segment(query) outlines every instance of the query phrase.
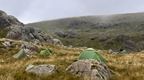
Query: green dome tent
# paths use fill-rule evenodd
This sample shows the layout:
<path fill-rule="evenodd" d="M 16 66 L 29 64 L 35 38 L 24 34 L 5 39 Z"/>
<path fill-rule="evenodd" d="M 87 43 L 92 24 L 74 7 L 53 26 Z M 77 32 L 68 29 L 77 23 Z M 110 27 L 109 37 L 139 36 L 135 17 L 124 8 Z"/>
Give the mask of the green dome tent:
<path fill-rule="evenodd" d="M 81 53 L 79 57 L 79 60 L 92 59 L 96 60 L 100 62 L 106 63 L 106 61 L 97 51 L 92 48 L 89 48 L 87 49 L 82 52 Z"/>
<path fill-rule="evenodd" d="M 52 51 L 49 49 L 43 49 L 45 50 L 41 50 L 40 53 L 41 56 L 47 56 L 52 55 Z"/>

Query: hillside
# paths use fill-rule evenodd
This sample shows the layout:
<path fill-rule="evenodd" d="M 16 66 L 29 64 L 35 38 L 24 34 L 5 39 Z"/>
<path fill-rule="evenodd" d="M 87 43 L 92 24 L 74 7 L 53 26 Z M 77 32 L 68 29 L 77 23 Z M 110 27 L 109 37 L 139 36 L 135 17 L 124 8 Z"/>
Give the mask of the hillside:
<path fill-rule="evenodd" d="M 100 49 L 115 49 L 113 50 L 125 49 L 129 51 L 138 51 L 144 49 L 144 40 L 143 42 L 144 36 L 144 31 L 143 33 L 144 27 L 144 13 L 131 13 L 127 14 L 123 14 L 109 15 L 91 16 L 75 17 L 71 18 L 61 19 L 49 21 L 42 21 L 40 22 L 27 24 L 27 25 L 32 26 L 34 26 L 40 28 L 45 31 L 60 39 L 65 45 L 82 46 L 94 47 Z"/>

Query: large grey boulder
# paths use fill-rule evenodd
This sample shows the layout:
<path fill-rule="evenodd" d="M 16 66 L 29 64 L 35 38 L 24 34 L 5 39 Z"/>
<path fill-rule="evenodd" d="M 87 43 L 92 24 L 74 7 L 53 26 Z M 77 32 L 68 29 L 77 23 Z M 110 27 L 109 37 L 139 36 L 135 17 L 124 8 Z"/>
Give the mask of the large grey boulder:
<path fill-rule="evenodd" d="M 50 75 L 56 72 L 56 67 L 57 66 L 48 64 L 38 65 L 34 65 L 30 64 L 30 66 L 29 64 L 25 70 L 27 73 L 32 73 L 40 76 L 43 75 Z"/>
<path fill-rule="evenodd" d="M 99 62 L 95 60 L 79 60 L 79 61 L 72 63 L 66 70 L 72 73 L 73 74 L 78 75 L 76 76 L 81 76 L 85 79 L 86 78 L 89 80 L 109 80 L 111 76 L 111 74 L 110 70 L 107 65 Z"/>

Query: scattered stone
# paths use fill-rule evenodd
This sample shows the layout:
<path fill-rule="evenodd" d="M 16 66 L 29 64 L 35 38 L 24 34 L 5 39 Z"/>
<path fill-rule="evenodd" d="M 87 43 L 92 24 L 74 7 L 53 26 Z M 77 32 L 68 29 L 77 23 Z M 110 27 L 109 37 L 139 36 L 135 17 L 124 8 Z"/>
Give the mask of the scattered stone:
<path fill-rule="evenodd" d="M 111 49 L 109 49 L 108 52 L 109 54 L 113 54 L 113 50 Z"/>
<path fill-rule="evenodd" d="M 9 48 L 12 47 L 12 42 L 10 41 L 6 41 L 2 43 L 5 48 Z"/>
<path fill-rule="evenodd" d="M 83 78 L 86 77 L 89 79 L 87 80 L 109 80 L 111 76 L 111 74 L 110 70 L 107 65 L 99 62 L 95 60 L 80 60 L 78 61 L 73 63 L 69 66 L 67 66 L 69 67 L 65 70 L 71 72 L 73 74 L 77 75 L 78 76 L 82 76 Z"/>
<path fill-rule="evenodd" d="M 36 40 L 33 40 L 33 44 L 36 45 L 41 45 L 41 43 L 38 39 L 34 39 Z"/>
<path fill-rule="evenodd" d="M 69 45 L 68 48 L 73 48 L 73 46 L 71 45 Z"/>
<path fill-rule="evenodd" d="M 48 64 L 38 65 L 34 65 L 30 64 L 30 66 L 29 64 L 25 70 L 27 73 L 33 73 L 40 76 L 43 75 L 50 75 L 56 72 L 56 67 L 57 66 Z"/>
<path fill-rule="evenodd" d="M 122 54 L 127 54 L 127 51 L 125 50 L 123 50 L 118 53 Z"/>
<path fill-rule="evenodd" d="M 108 52 L 110 54 L 127 54 L 129 52 L 125 51 L 127 50 L 121 49 L 118 51 L 114 51 L 111 49 L 109 49 Z"/>
<path fill-rule="evenodd" d="M 27 56 L 28 57 L 32 57 L 32 55 L 36 54 L 39 50 L 38 46 L 37 46 L 32 43 L 25 42 L 21 45 L 21 49 L 23 49 Z"/>
<path fill-rule="evenodd" d="M 38 47 L 32 43 L 24 42 L 21 46 L 22 49 L 28 49 L 32 52 L 37 52 L 38 51 Z"/>
<path fill-rule="evenodd" d="M 58 39 L 53 39 L 53 44 L 59 46 L 63 46 L 62 42 Z"/>
<path fill-rule="evenodd" d="M 64 49 L 68 48 L 66 47 L 68 46 L 63 46 Z"/>

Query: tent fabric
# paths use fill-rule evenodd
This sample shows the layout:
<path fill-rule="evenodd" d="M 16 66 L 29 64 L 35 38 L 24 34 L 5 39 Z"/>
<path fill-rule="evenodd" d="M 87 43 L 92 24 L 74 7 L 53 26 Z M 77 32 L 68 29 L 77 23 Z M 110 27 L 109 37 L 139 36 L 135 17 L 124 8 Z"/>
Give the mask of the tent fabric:
<path fill-rule="evenodd" d="M 41 50 L 40 53 L 41 56 L 47 56 L 52 55 L 52 51 L 49 49 L 43 49 L 45 50 Z"/>
<path fill-rule="evenodd" d="M 79 61 L 80 60 L 93 59 L 98 61 L 101 62 L 106 63 L 106 61 L 96 50 L 92 49 L 87 49 L 82 52 L 81 53 L 79 57 Z"/>
<path fill-rule="evenodd" d="M 23 58 L 27 56 L 24 50 L 25 49 L 21 49 L 17 54 L 13 55 L 13 58 L 18 59 L 19 59 Z"/>

